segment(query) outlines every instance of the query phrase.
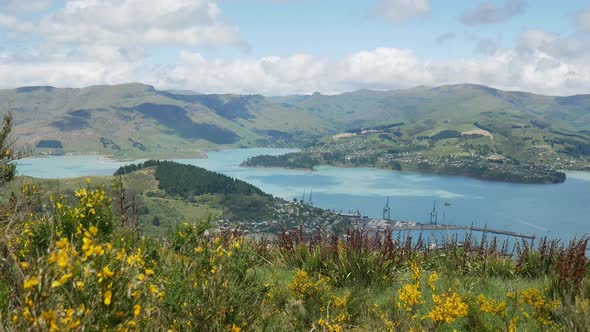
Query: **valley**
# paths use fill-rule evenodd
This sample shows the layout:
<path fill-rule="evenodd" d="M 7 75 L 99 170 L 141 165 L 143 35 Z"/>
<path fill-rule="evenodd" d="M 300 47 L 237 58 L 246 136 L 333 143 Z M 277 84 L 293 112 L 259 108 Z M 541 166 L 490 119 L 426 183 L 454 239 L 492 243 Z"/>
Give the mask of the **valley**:
<path fill-rule="evenodd" d="M 13 112 L 16 120 L 14 131 L 19 143 L 31 146 L 37 155 L 98 154 L 123 159 L 204 157 L 207 151 L 240 147 L 295 147 L 304 149 L 294 163 L 287 165 L 283 161 L 249 162 L 248 166 L 277 166 L 311 168 L 316 165 L 363 166 L 476 177 L 482 179 L 530 183 L 559 183 L 565 179 L 561 170 L 582 170 L 590 168 L 590 96 L 553 97 L 521 92 L 504 91 L 478 85 L 466 84 L 384 91 L 362 90 L 334 95 L 315 94 L 303 96 L 266 97 L 261 95 L 198 94 L 180 91 L 162 91 L 144 84 L 125 84 L 110 86 L 97 86 L 81 89 L 64 89 L 49 87 L 27 87 L 0 91 L 0 103 Z"/>

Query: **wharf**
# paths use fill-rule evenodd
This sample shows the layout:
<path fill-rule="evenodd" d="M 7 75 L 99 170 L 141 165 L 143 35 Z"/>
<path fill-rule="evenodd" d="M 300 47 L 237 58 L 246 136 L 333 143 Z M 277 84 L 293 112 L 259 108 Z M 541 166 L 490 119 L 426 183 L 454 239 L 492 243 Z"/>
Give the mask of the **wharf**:
<path fill-rule="evenodd" d="M 414 222 L 395 222 L 388 228 L 394 231 L 423 230 L 436 231 L 457 230 L 476 231 L 486 233 L 490 233 L 510 236 L 522 238 L 527 239 L 534 239 L 536 236 L 505 230 L 501 230 L 493 229 L 485 227 L 471 226 L 452 225 L 442 224 L 426 224 Z"/>

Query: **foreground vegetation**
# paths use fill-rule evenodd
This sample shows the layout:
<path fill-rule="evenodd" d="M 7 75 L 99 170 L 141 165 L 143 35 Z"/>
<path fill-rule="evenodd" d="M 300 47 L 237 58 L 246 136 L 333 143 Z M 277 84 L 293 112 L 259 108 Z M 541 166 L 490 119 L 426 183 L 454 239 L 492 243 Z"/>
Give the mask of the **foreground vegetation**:
<path fill-rule="evenodd" d="M 543 241 L 535 245 L 523 241 L 512 249 L 493 240 L 467 238 L 448 241 L 442 250 L 430 250 L 424 241 L 394 235 L 386 231 L 374 235 L 354 229 L 343 236 L 319 232 L 307 237 L 303 229 L 280 234 L 277 242 L 247 240 L 237 232 L 210 233 L 208 222 L 182 223 L 164 238 L 143 237 L 131 218 L 115 214 L 104 188 L 87 184 L 75 192 L 75 201 L 59 195 L 52 198 L 52 214 L 37 213 L 41 188 L 27 184 L 2 209 L 0 246 L 5 258 L 0 267 L 0 308 L 2 328 L 6 330 L 196 330 L 317 330 L 330 331 L 353 330 L 473 330 L 482 331 L 551 330 L 584 331 L 590 327 L 590 285 L 585 254 L 587 240 L 574 241 L 565 246 L 555 241 Z"/>
<path fill-rule="evenodd" d="M 310 331 L 422 330 L 435 331 L 469 330 L 476 331 L 558 330 L 585 331 L 590 330 L 590 275 L 586 253 L 588 238 L 565 243 L 554 241 L 521 242 L 513 245 L 484 237 L 476 239 L 469 235 L 462 239 L 452 238 L 435 251 L 421 238 L 391 234 L 387 229 L 371 235 L 361 229 L 350 230 L 344 234 L 328 233 L 319 228 L 311 235 L 302 228 L 281 232 L 275 242 L 245 238 L 238 230 L 214 233 L 208 220 L 180 223 L 163 238 L 143 234 L 135 209 L 129 210 L 128 198 L 122 181 L 115 181 L 109 192 L 104 184 L 96 185 L 89 179 L 71 194 L 47 193 L 38 185 L 25 181 L 0 204 L 0 331 L 204 331 L 275 331 L 279 330 Z M 5 118 L 0 135 L 0 185 L 4 191 L 15 174 L 10 162 L 14 154 L 5 138 L 10 130 L 10 118 Z"/>

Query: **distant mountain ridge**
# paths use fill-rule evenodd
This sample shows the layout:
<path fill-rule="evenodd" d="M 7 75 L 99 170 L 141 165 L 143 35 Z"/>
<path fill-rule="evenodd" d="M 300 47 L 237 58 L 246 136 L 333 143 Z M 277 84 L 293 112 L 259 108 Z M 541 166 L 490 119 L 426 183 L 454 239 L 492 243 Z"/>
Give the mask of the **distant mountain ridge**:
<path fill-rule="evenodd" d="M 0 109 L 13 111 L 16 122 L 15 131 L 20 143 L 35 146 L 43 141 L 55 142 L 48 146 L 64 146 L 53 151 L 41 147 L 41 152 L 62 153 L 97 153 L 124 157 L 190 155 L 200 150 L 222 147 L 283 146 L 303 146 L 323 137 L 361 128 L 399 123 L 405 123 L 400 130 L 410 136 L 432 136 L 445 130 L 464 131 L 481 129 L 477 125 L 496 130 L 495 137 L 507 137 L 515 126 L 546 134 L 544 138 L 573 141 L 565 144 L 583 152 L 590 139 L 590 94 L 560 97 L 539 95 L 526 92 L 500 90 L 480 85 L 465 84 L 383 91 L 361 90 L 334 95 L 321 94 L 265 97 L 261 95 L 207 94 L 179 90 L 165 91 L 139 83 L 116 85 L 102 85 L 79 89 L 39 86 L 0 90 Z"/>

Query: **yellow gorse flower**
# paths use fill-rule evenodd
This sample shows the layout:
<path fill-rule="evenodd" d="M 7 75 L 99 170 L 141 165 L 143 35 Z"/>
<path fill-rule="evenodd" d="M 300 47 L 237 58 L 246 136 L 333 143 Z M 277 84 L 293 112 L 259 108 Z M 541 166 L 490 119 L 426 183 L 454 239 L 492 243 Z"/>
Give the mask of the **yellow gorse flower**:
<path fill-rule="evenodd" d="M 34 276 L 32 276 L 24 281 L 23 288 L 26 289 L 31 288 L 38 285 L 39 284 L 39 280 Z"/>
<path fill-rule="evenodd" d="M 60 240 L 55 243 L 55 245 L 57 248 L 62 249 L 68 245 L 69 243 L 68 239 L 66 238 L 61 238 Z"/>
<path fill-rule="evenodd" d="M 310 281 L 306 272 L 302 270 L 298 270 L 294 278 L 292 283 L 288 287 L 293 293 L 296 297 L 301 298 L 306 295 L 309 288 L 312 287 L 312 283 Z"/>
<path fill-rule="evenodd" d="M 67 273 L 69 274 L 65 274 L 58 280 L 53 281 L 51 287 L 54 288 L 59 287 L 66 283 L 69 279 L 71 279 L 73 275 L 72 273 Z"/>
<path fill-rule="evenodd" d="M 560 303 L 559 301 L 548 301 L 538 289 L 533 288 L 529 288 L 520 292 L 519 300 L 523 303 L 530 306 L 533 310 L 533 318 L 539 322 L 539 324 L 543 326 L 552 324 L 551 315 L 551 311 L 558 307 Z M 529 315 L 523 309 L 525 316 Z"/>
<path fill-rule="evenodd" d="M 414 284 L 405 284 L 398 292 L 400 302 L 398 303 L 398 307 L 403 308 L 409 311 L 414 309 L 414 307 L 422 302 L 422 298 L 420 290 L 418 285 Z"/>
<path fill-rule="evenodd" d="M 436 288 L 435 283 L 439 278 L 439 276 L 437 272 L 435 271 L 429 276 L 428 283 L 429 287 L 433 290 L 437 289 Z"/>
<path fill-rule="evenodd" d="M 462 301 L 461 297 L 455 292 L 450 293 L 445 293 L 438 295 L 433 293 L 432 297 L 434 304 L 434 308 L 423 318 L 428 318 L 437 324 L 442 323 L 452 323 L 458 318 L 466 316 L 468 312 L 468 305 Z"/>
<path fill-rule="evenodd" d="M 109 290 L 105 292 L 104 297 L 104 304 L 108 306 L 111 304 L 112 294 L 111 290 Z"/>
<path fill-rule="evenodd" d="M 414 262 L 410 262 L 410 266 L 412 273 L 412 278 L 415 283 L 419 283 L 421 280 L 421 271 L 418 265 Z"/>
<path fill-rule="evenodd" d="M 488 299 L 481 293 L 477 298 L 477 300 L 480 305 L 480 311 L 491 314 L 501 316 L 499 317 L 506 318 L 507 314 L 506 301 L 498 301 L 494 299 Z"/>
<path fill-rule="evenodd" d="M 108 264 L 107 266 L 103 267 L 102 271 L 96 275 L 99 277 L 111 277 L 115 274 L 109 268 Z"/>

